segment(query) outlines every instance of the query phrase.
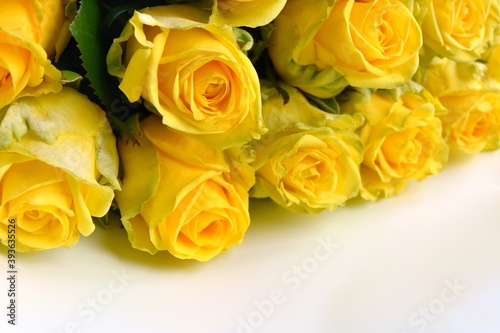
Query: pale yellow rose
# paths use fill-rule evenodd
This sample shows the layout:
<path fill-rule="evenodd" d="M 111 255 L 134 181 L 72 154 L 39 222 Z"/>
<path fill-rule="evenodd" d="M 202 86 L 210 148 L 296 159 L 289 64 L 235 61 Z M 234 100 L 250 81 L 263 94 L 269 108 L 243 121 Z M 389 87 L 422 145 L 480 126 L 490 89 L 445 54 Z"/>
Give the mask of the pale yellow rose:
<path fill-rule="evenodd" d="M 262 26 L 268 24 L 276 17 L 286 4 L 287 0 L 215 0 L 210 18 L 210 22 L 215 24 L 224 25 L 255 27 Z"/>
<path fill-rule="evenodd" d="M 95 229 L 92 216 L 101 217 L 107 213 L 114 196 L 114 190 L 120 187 L 117 179 L 118 159 L 114 136 L 103 111 L 84 96 L 69 88 L 64 88 L 61 92 L 54 94 L 45 94 L 38 97 L 22 97 L 1 111 L 0 120 L 0 238 L 6 246 L 9 221 L 15 221 L 16 250 L 21 251 L 40 250 L 61 247 L 72 247 L 78 240 L 80 234 L 87 236 Z"/>
<path fill-rule="evenodd" d="M 119 38 L 115 40 L 108 54 L 108 71 L 121 79 L 120 88 L 133 103 L 142 96 L 153 109 L 161 115 L 164 124 L 179 131 L 198 137 L 213 146 L 222 149 L 238 145 L 259 137 L 264 131 L 261 116 L 260 94 L 257 74 L 251 62 L 239 47 L 232 27 L 207 24 L 209 14 L 194 7 L 186 5 L 173 5 L 149 8 L 135 13 Z M 240 38 L 248 38 L 247 42 L 251 45 L 251 37 L 238 29 Z"/>
<path fill-rule="evenodd" d="M 325 209 L 333 210 L 358 194 L 360 186 L 359 166 L 362 159 L 362 147 L 359 137 L 354 131 L 363 120 L 357 116 L 329 114 L 311 105 L 298 90 L 287 86 L 283 86 L 289 94 L 290 100 L 285 104 L 282 97 L 274 88 L 264 88 L 263 93 L 264 99 L 263 108 L 264 120 L 270 131 L 261 140 L 251 143 L 255 150 L 255 160 L 251 165 L 256 169 L 256 184 L 251 192 L 251 196 L 259 198 L 269 197 L 282 206 L 293 211 L 312 213 L 318 213 Z"/>
<path fill-rule="evenodd" d="M 287 4 L 276 20 L 276 27 L 269 40 L 269 52 L 276 70 L 282 79 L 308 93 L 323 98 L 336 96 L 347 84 L 358 87 L 383 88 L 394 88 L 410 80 L 418 68 L 420 48 L 422 44 L 422 35 L 418 24 L 409 8 L 399 1 L 393 0 L 377 0 L 369 1 L 339 0 L 335 1 L 315 0 L 313 3 L 299 0 L 289 0 Z"/>
<path fill-rule="evenodd" d="M 367 120 L 360 130 L 360 136 L 364 146 L 364 156 L 361 168 L 361 174 L 362 182 L 361 195 L 365 200 L 375 200 L 395 195 L 402 191 L 410 179 L 420 181 L 430 175 L 434 175 L 440 172 L 446 164 L 449 150 L 442 136 L 442 128 L 440 119 L 436 115 L 446 112 L 435 98 L 415 83 L 392 91 L 380 90 L 373 92 L 367 89 L 346 93 L 344 102 L 340 104 L 341 111 L 351 113 L 362 113 Z"/>
<path fill-rule="evenodd" d="M 206 261 L 235 245 L 241 242 L 250 222 L 248 207 L 248 190 L 254 183 L 253 169 L 242 163 L 229 153 L 210 148 L 205 144 L 186 135 L 172 130 L 162 124 L 161 119 L 155 115 L 151 115 L 141 123 L 138 138 L 140 146 L 124 141 L 119 142 L 119 149 L 123 171 L 123 189 L 115 195 L 121 213 L 122 221 L 133 247 L 153 254 L 160 250 L 168 251 L 177 258 Z"/>
<path fill-rule="evenodd" d="M 45 39 L 46 33 L 41 29 L 55 30 L 49 24 L 43 25 L 41 21 L 49 22 L 53 18 L 45 16 L 44 9 L 42 2 L 35 0 L 18 0 L 14 1 L 0 1 L 0 108 L 10 103 L 18 97 L 29 95 L 39 95 L 46 92 L 58 92 L 61 88 L 60 82 L 61 74 L 51 63 L 44 48 L 51 45 Z"/>
<path fill-rule="evenodd" d="M 448 59 L 436 59 L 426 69 L 426 81 L 422 83 L 431 93 L 438 97 L 440 101 L 447 109 L 448 113 L 440 117 L 443 124 L 443 133 L 450 146 L 468 153 L 475 153 L 485 150 L 490 150 L 499 148 L 500 126 L 500 94 L 498 87 L 491 76 L 494 72 L 485 75 L 485 66 L 480 63 L 458 63 Z"/>
<path fill-rule="evenodd" d="M 491 46 L 498 43 L 498 34 L 500 26 L 500 17 L 498 0 L 432 0 L 427 2 L 426 7 L 427 13 L 422 23 L 422 30 L 424 37 L 424 44 L 439 56 L 447 57 L 456 61 L 465 62 L 473 61 L 480 58 L 483 53 Z"/>

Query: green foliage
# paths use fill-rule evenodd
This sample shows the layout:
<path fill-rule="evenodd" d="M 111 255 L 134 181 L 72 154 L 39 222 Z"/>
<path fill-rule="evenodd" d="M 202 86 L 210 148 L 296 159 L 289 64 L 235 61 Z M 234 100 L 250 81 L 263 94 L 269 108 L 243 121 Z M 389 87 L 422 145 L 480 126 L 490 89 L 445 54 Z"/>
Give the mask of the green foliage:
<path fill-rule="evenodd" d="M 118 90 L 116 85 L 108 84 L 114 80 L 107 72 L 106 61 L 107 48 L 103 45 L 104 25 L 102 10 L 98 0 L 81 0 L 80 7 L 76 17 L 70 28 L 70 30 L 77 43 L 77 46 L 81 54 L 82 65 L 86 72 L 85 76 L 90 81 L 90 85 L 93 89 L 95 94 L 104 105 L 109 106 L 118 94 Z"/>

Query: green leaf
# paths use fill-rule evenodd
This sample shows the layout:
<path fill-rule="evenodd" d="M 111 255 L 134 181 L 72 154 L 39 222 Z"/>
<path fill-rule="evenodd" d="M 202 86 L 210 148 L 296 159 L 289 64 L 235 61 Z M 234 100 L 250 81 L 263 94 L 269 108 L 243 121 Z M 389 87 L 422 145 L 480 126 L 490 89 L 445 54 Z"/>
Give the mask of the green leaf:
<path fill-rule="evenodd" d="M 82 76 L 78 73 L 73 71 L 65 70 L 61 70 L 62 78 L 62 82 L 63 84 L 74 83 L 76 82 L 77 84 L 82 78 Z"/>
<path fill-rule="evenodd" d="M 79 73 L 73 71 L 65 70 L 61 70 L 62 78 L 61 82 L 62 80 L 63 85 L 72 87 L 73 89 L 78 90 L 82 77 Z"/>
<path fill-rule="evenodd" d="M 103 16 L 99 2 L 99 0 L 82 0 L 76 17 L 70 27 L 70 30 L 77 43 L 77 46 L 81 53 L 82 64 L 86 72 L 86 78 L 90 81 L 90 85 L 94 90 L 96 95 L 103 104 L 108 106 L 115 100 L 118 95 L 118 90 L 117 85 L 110 84 L 114 79 L 107 73 L 106 56 L 108 49 L 104 44 L 102 38 L 105 32 Z"/>

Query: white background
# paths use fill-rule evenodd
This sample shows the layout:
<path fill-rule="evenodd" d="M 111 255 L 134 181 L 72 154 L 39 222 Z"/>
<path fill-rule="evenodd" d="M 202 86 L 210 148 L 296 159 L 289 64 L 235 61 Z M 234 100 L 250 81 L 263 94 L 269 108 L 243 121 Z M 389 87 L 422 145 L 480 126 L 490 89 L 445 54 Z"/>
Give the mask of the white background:
<path fill-rule="evenodd" d="M 177 260 L 165 253 L 154 256 L 132 249 L 128 243 L 125 231 L 114 225 L 107 229 L 100 227 L 89 238 L 82 238 L 73 249 L 61 249 L 32 253 L 18 253 L 17 315 L 15 327 L 7 324 L 7 259 L 5 246 L 0 249 L 0 332 L 60 333 L 65 332 L 152 332 L 275 333 L 279 332 L 334 333 L 491 333 L 500 331 L 500 151 L 469 156 L 455 154 L 444 171 L 419 183 L 411 183 L 399 196 L 374 203 L 355 201 L 340 209 L 314 216 L 290 213 L 265 200 L 251 202 L 252 224 L 242 244 L 206 263 Z"/>

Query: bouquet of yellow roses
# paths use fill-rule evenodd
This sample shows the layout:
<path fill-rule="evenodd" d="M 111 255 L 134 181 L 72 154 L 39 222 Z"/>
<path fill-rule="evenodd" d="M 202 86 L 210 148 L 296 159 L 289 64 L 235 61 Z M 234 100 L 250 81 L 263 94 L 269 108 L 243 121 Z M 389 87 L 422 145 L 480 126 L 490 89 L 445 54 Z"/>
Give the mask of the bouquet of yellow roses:
<path fill-rule="evenodd" d="M 15 250 L 28 251 L 73 246 L 81 236 L 91 235 L 98 219 L 117 212 L 134 248 L 148 252 L 167 251 L 177 258 L 206 261 L 241 242 L 250 224 L 249 198 L 269 198 L 289 210 L 313 214 L 336 209 L 357 196 L 371 201 L 399 194 L 411 179 L 419 181 L 444 169 L 451 149 L 473 154 L 500 147 L 500 0 L 199 0 L 21 0 L 0 2 L 0 242 L 9 247 L 10 224 L 15 225 Z"/>

